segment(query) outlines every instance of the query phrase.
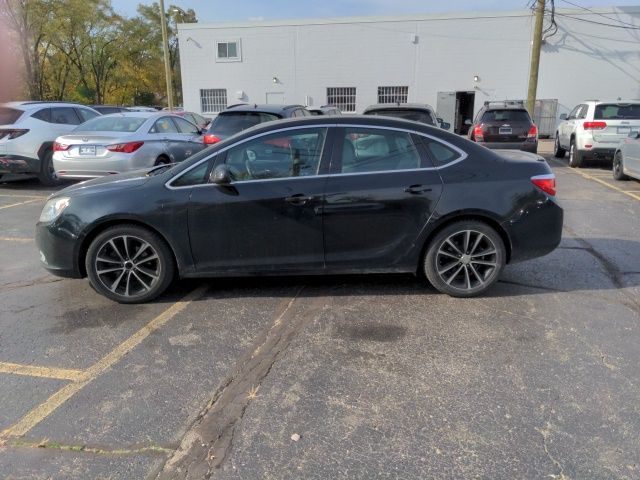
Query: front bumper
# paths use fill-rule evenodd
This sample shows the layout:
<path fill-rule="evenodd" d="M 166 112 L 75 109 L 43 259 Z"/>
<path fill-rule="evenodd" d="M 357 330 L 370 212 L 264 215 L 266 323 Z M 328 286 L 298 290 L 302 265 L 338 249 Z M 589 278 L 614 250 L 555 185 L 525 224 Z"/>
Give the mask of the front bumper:
<path fill-rule="evenodd" d="M 56 276 L 68 278 L 83 278 L 77 262 L 76 248 L 78 241 L 76 237 L 68 233 L 70 231 L 56 221 L 49 223 L 37 223 L 36 228 L 35 237 L 36 245 L 39 251 L 40 259 L 42 265 L 47 271 Z"/>
<path fill-rule="evenodd" d="M 33 158 L 19 155 L 9 154 L 0 154 L 0 174 L 11 174 L 34 173 L 38 173 L 40 170 L 40 158 Z"/>
<path fill-rule="evenodd" d="M 533 153 L 537 153 L 538 142 L 524 141 L 526 142 L 477 142 L 478 144 L 486 147 L 490 149 L 502 149 L 521 150 Z"/>

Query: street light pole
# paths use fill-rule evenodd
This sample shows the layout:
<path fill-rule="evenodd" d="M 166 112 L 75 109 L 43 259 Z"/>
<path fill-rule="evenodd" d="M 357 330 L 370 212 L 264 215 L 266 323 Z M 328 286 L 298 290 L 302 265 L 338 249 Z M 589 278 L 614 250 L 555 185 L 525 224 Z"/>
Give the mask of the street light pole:
<path fill-rule="evenodd" d="M 167 98 L 167 102 L 169 110 L 173 110 L 173 92 L 170 61 L 169 54 L 167 27 L 164 6 L 164 0 L 159 0 L 160 16 L 162 36 L 164 57 L 166 82 Z"/>

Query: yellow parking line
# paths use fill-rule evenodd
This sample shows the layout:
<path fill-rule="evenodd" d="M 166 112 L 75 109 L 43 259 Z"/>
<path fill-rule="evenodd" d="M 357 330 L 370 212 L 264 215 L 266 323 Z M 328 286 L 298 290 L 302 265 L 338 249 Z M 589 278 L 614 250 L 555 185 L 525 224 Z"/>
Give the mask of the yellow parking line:
<path fill-rule="evenodd" d="M 0 433 L 0 440 L 10 437 L 22 436 L 47 417 L 70 398 L 108 369 L 114 365 L 152 333 L 160 328 L 184 309 L 192 302 L 202 296 L 207 289 L 206 285 L 194 290 L 153 319 L 143 327 L 119 345 L 81 375 L 78 380 L 65 386 L 52 395 L 44 402 L 27 413 L 19 422 Z"/>
<path fill-rule="evenodd" d="M 37 198 L 33 199 L 21 202 L 3 206 L 0 206 L 0 210 L 18 206 L 36 202 L 43 200 L 40 198 Z"/>
<path fill-rule="evenodd" d="M 0 237 L 0 241 L 22 242 L 31 242 L 35 240 L 33 238 L 19 237 Z"/>
<path fill-rule="evenodd" d="M 0 194 L 0 197 L 21 198 L 28 198 L 41 199 L 45 199 L 49 198 L 47 196 L 37 195 L 14 194 Z"/>
<path fill-rule="evenodd" d="M 85 373 L 81 370 L 64 369 L 41 366 L 36 366 L 3 362 L 0 362 L 0 373 L 4 373 L 27 376 L 36 377 L 55 379 L 76 381 L 80 379 Z"/>

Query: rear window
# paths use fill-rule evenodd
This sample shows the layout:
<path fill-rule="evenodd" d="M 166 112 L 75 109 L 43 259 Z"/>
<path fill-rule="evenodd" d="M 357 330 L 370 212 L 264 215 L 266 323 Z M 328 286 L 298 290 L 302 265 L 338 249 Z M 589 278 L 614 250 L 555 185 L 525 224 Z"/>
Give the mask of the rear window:
<path fill-rule="evenodd" d="M 22 114 L 24 112 L 21 110 L 4 107 L 0 107 L 0 125 L 6 125 L 15 123 Z"/>
<path fill-rule="evenodd" d="M 376 110 L 367 112 L 368 115 L 387 116 L 404 119 L 435 126 L 435 122 L 433 117 L 428 111 L 415 111 L 403 109 L 387 109 L 383 110 Z"/>
<path fill-rule="evenodd" d="M 491 110 L 484 113 L 481 120 L 482 123 L 499 122 L 531 122 L 530 116 L 526 110 L 504 109 L 506 110 Z"/>
<path fill-rule="evenodd" d="M 219 114 L 212 123 L 209 130 L 209 132 L 226 135 L 233 135 L 239 132 L 259 124 L 270 121 L 274 121 L 280 119 L 278 115 L 260 112 L 233 112 L 235 113 Z"/>
<path fill-rule="evenodd" d="M 77 131 L 99 131 L 122 132 L 135 132 L 145 122 L 146 118 L 135 117 L 109 116 L 99 116 L 101 117 L 96 117 L 82 124 L 80 127 L 76 128 Z"/>
<path fill-rule="evenodd" d="M 600 104 L 595 106 L 594 119 L 603 120 L 627 119 L 640 120 L 640 104 Z"/>

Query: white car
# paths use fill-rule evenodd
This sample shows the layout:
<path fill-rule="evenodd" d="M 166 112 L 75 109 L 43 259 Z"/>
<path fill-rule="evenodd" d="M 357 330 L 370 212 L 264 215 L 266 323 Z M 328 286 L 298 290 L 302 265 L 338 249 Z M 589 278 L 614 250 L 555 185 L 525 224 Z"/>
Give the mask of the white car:
<path fill-rule="evenodd" d="M 618 145 L 632 132 L 640 130 L 640 102 L 614 102 L 586 101 L 575 107 L 568 116 L 564 114 L 559 117 L 563 120 L 556 132 L 554 156 L 562 159 L 569 150 L 569 167 L 583 167 L 588 160 L 613 160 Z"/>
<path fill-rule="evenodd" d="M 632 131 L 627 138 L 622 141 L 615 152 L 613 163 L 613 176 L 615 180 L 627 180 L 631 177 L 640 180 L 640 132 L 636 131 Z"/>

